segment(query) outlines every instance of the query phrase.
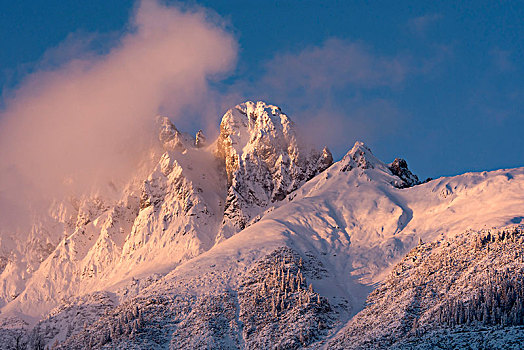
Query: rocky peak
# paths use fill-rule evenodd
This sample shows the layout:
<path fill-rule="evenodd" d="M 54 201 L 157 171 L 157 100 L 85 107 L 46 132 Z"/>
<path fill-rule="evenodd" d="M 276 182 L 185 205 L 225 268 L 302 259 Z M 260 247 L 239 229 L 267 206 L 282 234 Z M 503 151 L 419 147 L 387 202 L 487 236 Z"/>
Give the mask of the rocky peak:
<path fill-rule="evenodd" d="M 355 168 L 368 169 L 378 169 L 392 175 L 397 177 L 402 181 L 396 181 L 391 183 L 396 187 L 401 188 L 405 188 L 420 184 L 418 177 L 411 172 L 408 168 L 407 162 L 403 159 L 397 158 L 390 164 L 386 164 L 374 156 L 370 148 L 366 146 L 363 142 L 357 141 L 349 152 L 342 159 L 339 164 L 340 171 L 345 172 L 350 171 Z"/>
<path fill-rule="evenodd" d="M 180 132 L 170 120 L 166 117 L 162 116 L 157 116 L 156 121 L 158 132 L 158 138 L 162 145 L 164 149 L 169 150 L 177 150 L 182 151 L 188 148 L 194 147 L 196 144 L 195 138 L 189 134 Z"/>
<path fill-rule="evenodd" d="M 385 168 L 385 164 L 374 156 L 370 148 L 366 146 L 363 142 L 357 141 L 352 148 L 343 158 L 340 163 L 341 163 L 340 171 L 346 172 L 351 170 L 357 167 L 364 169 L 373 169 L 377 167 Z"/>
<path fill-rule="evenodd" d="M 321 157 L 318 158 L 318 161 L 317 168 L 322 169 L 327 169 L 333 162 L 333 158 L 331 153 L 327 147 L 324 147 L 322 151 L 322 153 Z"/>
<path fill-rule="evenodd" d="M 409 187 L 420 184 L 418 177 L 409 170 L 407 163 L 404 159 L 400 158 L 396 158 L 390 165 L 389 163 L 389 168 L 392 173 L 397 176 L 402 180 L 404 184 L 403 184 L 402 188 Z"/>
<path fill-rule="evenodd" d="M 292 122 L 287 115 L 283 113 L 279 107 L 260 102 L 247 101 L 226 112 L 221 122 L 216 154 L 223 162 L 227 176 L 229 188 L 225 211 L 225 221 L 232 218 L 237 229 L 242 229 L 251 218 L 270 203 L 281 200 L 308 180 L 331 165 L 333 157 L 327 148 L 322 151 L 301 144 L 298 139 Z"/>
<path fill-rule="evenodd" d="M 204 147 L 206 144 L 207 139 L 204 134 L 202 130 L 199 130 L 196 135 L 195 140 L 195 146 L 198 148 Z"/>
<path fill-rule="evenodd" d="M 296 152 L 296 136 L 291 122 L 286 115 L 282 113 L 279 107 L 267 105 L 263 102 L 256 103 L 249 101 L 227 111 L 223 117 L 220 126 L 220 135 L 217 142 L 217 154 L 224 159 L 229 183 L 231 183 L 234 172 L 238 170 L 240 159 L 243 155 L 250 154 L 261 156 L 266 163 L 275 163 L 281 153 Z"/>

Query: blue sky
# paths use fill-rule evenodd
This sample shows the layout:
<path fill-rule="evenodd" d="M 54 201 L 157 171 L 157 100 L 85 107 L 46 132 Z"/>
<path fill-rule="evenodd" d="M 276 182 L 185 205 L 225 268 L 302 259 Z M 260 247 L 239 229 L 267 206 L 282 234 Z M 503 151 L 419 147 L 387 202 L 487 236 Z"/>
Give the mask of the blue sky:
<path fill-rule="evenodd" d="M 217 14 L 238 44 L 238 58 L 235 67 L 213 84 L 224 96 L 224 103 L 237 103 L 245 99 L 262 99 L 282 107 L 314 142 L 327 144 L 338 159 L 359 139 L 365 141 L 379 158 L 391 162 L 396 155 L 406 158 L 411 168 L 423 178 L 498 168 L 524 166 L 524 20 L 524 3 L 520 1 L 301 1 L 270 1 L 212 0 L 168 3 L 184 7 L 202 6 Z M 3 97 L 10 96 L 30 73 L 62 63 L 83 50 L 103 52 L 111 48 L 129 29 L 129 19 L 135 8 L 135 2 L 122 0 L 68 2 L 48 0 L 27 2 L 5 1 L 0 12 L 0 84 Z M 79 38 L 93 38 L 80 50 L 73 43 Z M 189 125 L 195 129 L 202 125 Z"/>

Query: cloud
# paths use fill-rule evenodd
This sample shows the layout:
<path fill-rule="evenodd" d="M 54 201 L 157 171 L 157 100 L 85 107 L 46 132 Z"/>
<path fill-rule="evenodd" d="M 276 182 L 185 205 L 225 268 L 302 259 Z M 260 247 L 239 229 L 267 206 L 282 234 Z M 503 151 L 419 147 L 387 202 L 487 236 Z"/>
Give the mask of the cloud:
<path fill-rule="evenodd" d="M 343 102 L 337 105 L 330 103 L 323 104 L 316 108 L 305 108 L 297 113 L 299 130 L 304 137 L 312 143 L 321 146 L 327 145 L 338 159 L 349 150 L 358 139 L 372 145 L 378 138 L 390 136 L 398 132 L 404 121 L 405 116 L 394 102 L 388 99 L 378 98 L 370 98 L 355 101 Z"/>
<path fill-rule="evenodd" d="M 258 98 L 265 98 L 268 102 L 283 106 L 306 138 L 312 143 L 320 146 L 327 142 L 336 157 L 343 155 L 356 139 L 368 142 L 380 136 L 393 132 L 401 123 L 403 116 L 389 96 L 390 92 L 401 89 L 406 77 L 413 72 L 409 57 L 397 56 L 385 56 L 374 53 L 372 49 L 360 43 L 332 38 L 317 46 L 310 46 L 297 53 L 286 52 L 277 54 L 273 59 L 264 65 L 265 69 L 263 76 L 241 87 L 252 96 Z"/>
<path fill-rule="evenodd" d="M 494 66 L 499 72 L 510 72 L 515 70 L 516 66 L 512 59 L 512 55 L 511 51 L 498 49 L 499 48 L 495 48 L 490 51 L 490 55 Z"/>
<path fill-rule="evenodd" d="M 81 50 L 91 45 L 66 43 L 64 53 L 70 59 L 66 62 L 57 61 L 57 49 L 52 52 L 53 62 L 60 62 L 59 66 L 30 74 L 16 91 L 11 92 L 0 115 L 0 221 L 5 210 L 15 211 L 15 207 L 25 207 L 28 198 L 45 198 L 64 189 L 64 179 L 74 186 L 68 190 L 83 191 L 99 181 L 122 177 L 131 172 L 147 140 L 147 132 L 153 125 L 154 116 L 159 113 L 167 113 L 182 122 L 182 110 L 205 103 L 207 95 L 213 95 L 208 81 L 226 73 L 234 66 L 237 52 L 236 42 L 215 17 L 200 9 L 181 10 L 174 7 L 167 7 L 156 2 L 144 0 L 138 4 L 126 32 L 104 53 Z"/>
<path fill-rule="evenodd" d="M 371 88 L 379 86 L 389 86 L 397 84 L 403 80 L 406 73 L 406 67 L 400 58 L 385 58 L 373 55 L 364 45 L 333 38 L 326 40 L 322 45 L 307 48 L 297 54 L 286 53 L 278 55 L 266 65 L 266 75 L 263 82 L 275 88 L 288 90 L 297 88 L 312 91 L 323 91 L 336 88 L 342 88 L 349 84 L 363 88 Z M 289 77 L 294 79 L 285 79 L 281 77 Z"/>
<path fill-rule="evenodd" d="M 437 22 L 443 17 L 439 14 L 429 14 L 413 18 L 408 21 L 408 28 L 414 33 L 418 35 L 425 35 L 431 26 Z"/>

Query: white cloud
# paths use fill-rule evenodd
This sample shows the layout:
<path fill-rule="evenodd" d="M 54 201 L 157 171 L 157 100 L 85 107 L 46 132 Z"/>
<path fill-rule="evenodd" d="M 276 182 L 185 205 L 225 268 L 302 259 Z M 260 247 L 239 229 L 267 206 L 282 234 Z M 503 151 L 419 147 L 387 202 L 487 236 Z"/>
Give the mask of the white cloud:
<path fill-rule="evenodd" d="M 11 93 L 4 110 L 0 112 L 0 208 L 12 208 L 25 203 L 11 203 L 15 198 L 46 196 L 50 193 L 59 193 L 65 177 L 70 178 L 76 183 L 89 187 L 97 179 L 123 176 L 131 171 L 147 137 L 145 131 L 152 127 L 154 118 L 159 111 L 168 112 L 177 119 L 184 108 L 202 104 L 209 92 L 208 80 L 231 69 L 236 61 L 236 41 L 219 24 L 209 22 L 208 14 L 201 10 L 182 11 L 174 7 L 166 7 L 154 1 L 142 1 L 137 7 L 126 34 L 104 55 L 88 52 L 82 57 L 75 51 L 75 58 L 50 71 L 39 71 L 30 75 L 16 91 Z"/>

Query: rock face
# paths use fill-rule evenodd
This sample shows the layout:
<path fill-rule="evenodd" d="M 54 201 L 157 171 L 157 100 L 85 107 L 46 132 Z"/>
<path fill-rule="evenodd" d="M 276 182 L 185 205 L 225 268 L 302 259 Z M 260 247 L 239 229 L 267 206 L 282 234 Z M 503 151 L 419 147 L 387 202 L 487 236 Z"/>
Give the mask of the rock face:
<path fill-rule="evenodd" d="M 389 166 L 390 171 L 395 175 L 399 177 L 403 181 L 403 185 L 401 188 L 409 187 L 420 184 L 418 177 L 411 172 L 408 168 L 407 162 L 401 158 L 396 158 Z"/>
<path fill-rule="evenodd" d="M 326 148 L 321 151 L 299 144 L 293 123 L 278 107 L 260 102 L 246 102 L 226 112 L 221 122 L 216 154 L 223 162 L 229 187 L 225 206 L 223 235 L 227 238 L 234 232 L 245 228 L 251 219 L 270 204 L 281 200 L 308 180 L 331 165 L 333 161 L 330 151 Z"/>
<path fill-rule="evenodd" d="M 168 151 L 179 150 L 183 151 L 188 148 L 193 147 L 197 144 L 196 139 L 189 134 L 180 132 L 170 120 L 166 117 L 162 116 L 158 116 L 156 119 L 157 126 L 159 135 L 158 138 L 162 145 L 164 149 Z"/>

